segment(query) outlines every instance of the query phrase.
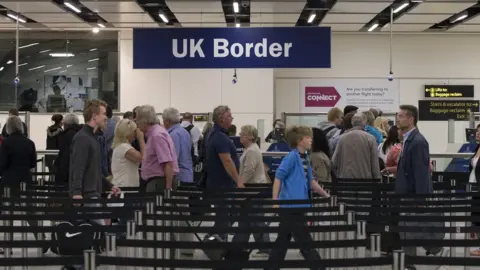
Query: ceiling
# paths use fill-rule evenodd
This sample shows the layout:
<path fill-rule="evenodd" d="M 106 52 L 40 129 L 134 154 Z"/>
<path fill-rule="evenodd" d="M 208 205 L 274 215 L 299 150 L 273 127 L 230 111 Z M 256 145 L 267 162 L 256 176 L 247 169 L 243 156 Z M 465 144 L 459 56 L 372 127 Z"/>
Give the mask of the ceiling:
<path fill-rule="evenodd" d="M 10 31 L 15 29 L 17 24 L 15 19 L 18 15 L 22 22 L 17 25 L 20 29 L 45 30 L 62 30 L 73 31 L 97 28 L 101 31 L 135 28 L 168 27 L 249 27 L 329 26 L 335 32 L 381 32 L 390 31 L 390 11 L 394 9 L 392 32 L 442 32 L 446 33 L 461 32 L 480 33 L 480 5 L 477 0 L 310 0 L 154 0 L 18 0 L 14 1 L 0 0 L 0 30 Z M 235 1 L 238 5 L 238 10 L 234 5 Z"/>

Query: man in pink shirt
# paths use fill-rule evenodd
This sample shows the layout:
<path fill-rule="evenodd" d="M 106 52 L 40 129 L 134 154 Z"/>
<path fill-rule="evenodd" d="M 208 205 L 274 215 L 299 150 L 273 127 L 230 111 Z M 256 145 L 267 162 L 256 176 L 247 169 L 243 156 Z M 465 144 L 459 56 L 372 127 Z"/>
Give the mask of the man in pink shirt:
<path fill-rule="evenodd" d="M 160 126 L 160 122 L 156 114 L 154 107 L 149 105 L 146 105 L 136 108 L 136 122 L 139 129 L 143 131 L 148 139 L 146 145 L 145 153 L 143 157 L 141 172 L 141 178 L 147 181 L 146 188 L 146 192 L 162 192 L 166 189 L 171 189 L 176 186 L 174 177 L 179 171 L 176 152 L 173 142 L 166 129 Z"/>

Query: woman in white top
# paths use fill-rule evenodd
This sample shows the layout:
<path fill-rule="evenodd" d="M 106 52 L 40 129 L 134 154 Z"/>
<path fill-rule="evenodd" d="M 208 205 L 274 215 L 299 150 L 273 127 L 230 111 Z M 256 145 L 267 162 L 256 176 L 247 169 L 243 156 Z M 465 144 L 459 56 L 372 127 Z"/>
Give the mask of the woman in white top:
<path fill-rule="evenodd" d="M 399 143 L 400 143 L 400 138 L 399 134 L 398 129 L 395 125 L 389 129 L 386 140 L 380 144 L 377 149 L 378 151 L 378 156 L 384 161 L 382 162 L 386 162 L 387 158 L 388 155 L 392 147 Z"/>
<path fill-rule="evenodd" d="M 477 146 L 474 153 L 474 154 L 470 160 L 469 165 L 470 176 L 469 179 L 469 183 L 477 183 L 480 179 L 480 166 L 479 162 L 480 154 L 480 125 L 477 126 L 476 137 Z M 478 250 L 471 251 L 471 255 L 474 256 L 480 256 L 480 249 L 476 249 Z M 476 212 L 471 212 L 472 216 L 480 216 L 480 213 Z M 480 226 L 480 222 L 474 222 L 473 225 L 478 226 Z M 480 203 L 475 204 L 471 206 L 473 207 L 479 207 Z M 474 200 L 479 201 L 480 197 L 473 197 Z M 477 234 L 477 238 L 479 238 L 478 236 Z"/>
<path fill-rule="evenodd" d="M 143 132 L 138 129 L 136 124 L 134 121 L 127 119 L 122 119 L 117 124 L 115 129 L 113 145 L 112 164 L 111 163 L 113 177 L 112 182 L 115 186 L 122 187 L 137 187 L 140 185 L 139 170 L 139 164 L 141 163 L 145 150 L 145 141 Z M 136 138 L 139 143 L 140 151 L 138 151 L 130 144 Z"/>

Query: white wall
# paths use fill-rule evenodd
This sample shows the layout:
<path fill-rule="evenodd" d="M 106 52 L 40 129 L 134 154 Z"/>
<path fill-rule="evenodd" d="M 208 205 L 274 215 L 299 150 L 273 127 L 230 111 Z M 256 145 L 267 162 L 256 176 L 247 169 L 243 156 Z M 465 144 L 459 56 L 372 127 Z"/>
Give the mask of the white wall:
<path fill-rule="evenodd" d="M 480 36 L 470 35 L 428 34 L 420 34 L 418 35 L 394 35 L 393 40 L 393 69 L 395 80 L 399 80 L 400 90 L 400 104 L 410 104 L 418 106 L 418 100 L 423 99 L 423 85 L 428 84 L 442 84 L 446 82 L 450 84 L 469 84 L 474 85 L 476 89 L 480 89 L 480 52 L 478 48 L 480 44 Z M 389 35 L 351 34 L 334 34 L 332 36 L 332 69 L 275 69 L 276 109 L 276 114 L 279 118 L 282 112 L 300 112 L 300 79 L 330 79 L 334 78 L 343 79 L 356 78 L 375 79 L 382 78 L 386 79 L 389 72 Z M 431 152 L 446 152 L 447 136 L 447 121 L 421 121 L 418 126 L 430 143 Z M 459 142 L 465 141 L 464 128 L 468 127 L 468 122 L 457 121 L 455 125 L 455 139 Z M 475 99 L 480 99 L 480 92 L 475 90 Z"/>
<path fill-rule="evenodd" d="M 257 125 L 257 119 L 265 119 L 266 132 L 269 131 L 273 118 L 273 111 L 274 71 L 270 69 L 237 69 L 238 83 L 232 84 L 233 69 L 162 70 L 158 69 L 152 70 L 140 69 L 134 70 L 132 66 L 133 62 L 133 48 L 132 31 L 121 31 L 119 35 L 120 79 L 120 111 L 132 110 L 136 106 L 146 104 L 153 105 L 159 113 L 166 108 L 172 106 L 183 112 L 204 113 L 213 111 L 214 107 L 222 104 L 227 105 L 232 109 L 234 119 L 233 123 L 237 126 L 237 132 L 242 125 L 248 124 Z"/>

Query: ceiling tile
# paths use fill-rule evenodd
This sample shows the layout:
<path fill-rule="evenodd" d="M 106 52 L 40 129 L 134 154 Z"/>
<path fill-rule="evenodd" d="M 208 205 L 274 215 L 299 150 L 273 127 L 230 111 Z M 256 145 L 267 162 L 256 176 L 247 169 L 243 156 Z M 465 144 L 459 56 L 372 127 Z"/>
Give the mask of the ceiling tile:
<path fill-rule="evenodd" d="M 355 23 L 364 24 L 369 22 L 372 18 L 376 16 L 376 12 L 375 14 L 345 14 L 331 13 L 327 13 L 326 17 L 323 19 L 322 23 Z"/>
<path fill-rule="evenodd" d="M 461 24 L 446 31 L 449 32 L 480 32 L 480 25 L 466 24 Z"/>
<path fill-rule="evenodd" d="M 429 24 L 393 24 L 393 31 L 396 32 L 421 32 L 427 29 L 432 25 Z M 383 32 L 390 31 L 389 23 L 380 30 Z"/>
<path fill-rule="evenodd" d="M 320 26 L 327 27 L 331 27 L 331 31 L 334 32 L 349 32 L 358 31 L 365 25 L 363 24 L 341 24 L 321 23 Z"/>
<path fill-rule="evenodd" d="M 262 12 L 269 13 L 295 13 L 298 15 L 304 8 L 306 4 L 306 1 L 283 1 L 273 2 L 275 1 L 268 2 L 264 2 L 260 1 L 252 0 L 250 6 L 250 12 L 253 13 L 264 13 Z"/>
<path fill-rule="evenodd" d="M 265 14 L 252 14 L 250 17 L 250 21 L 254 23 L 263 23 L 267 24 L 272 23 L 288 23 L 291 25 L 289 26 L 294 26 L 297 21 L 299 17 L 299 14 L 275 14 L 271 13 L 269 14 L 263 13 Z"/>
<path fill-rule="evenodd" d="M 150 16 L 148 14 L 144 13 L 101 13 L 100 16 L 107 21 L 114 24 L 117 23 L 152 23 L 154 22 Z"/>
<path fill-rule="evenodd" d="M 475 4 L 470 2 L 462 2 L 458 1 L 458 2 L 453 1 L 446 3 L 435 1 L 437 2 L 424 2 L 420 4 L 415 8 L 410 11 L 409 13 L 423 13 L 427 14 L 430 13 L 445 14 L 452 15 L 462 11 L 467 8 L 468 8 Z"/>
<path fill-rule="evenodd" d="M 97 13 L 141 13 L 145 11 L 134 1 L 120 1 L 116 2 L 112 1 L 105 1 L 81 0 L 80 2 L 91 10 Z"/>
<path fill-rule="evenodd" d="M 390 5 L 392 1 L 380 2 L 376 1 L 378 2 L 337 2 L 333 7 L 331 11 L 331 12 L 340 13 L 378 13 Z"/>
<path fill-rule="evenodd" d="M 450 15 L 430 14 L 409 14 L 407 13 L 402 16 L 393 23 L 428 23 L 435 24 L 440 22 L 450 17 Z"/>
<path fill-rule="evenodd" d="M 170 0 L 166 0 L 166 3 L 171 11 L 176 15 L 177 13 L 194 12 L 199 12 L 197 13 L 205 12 L 222 13 L 223 11 L 221 1 L 213 1 L 209 2 L 205 1 L 182 1 Z"/>

